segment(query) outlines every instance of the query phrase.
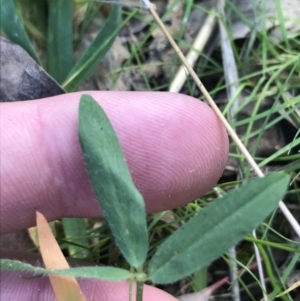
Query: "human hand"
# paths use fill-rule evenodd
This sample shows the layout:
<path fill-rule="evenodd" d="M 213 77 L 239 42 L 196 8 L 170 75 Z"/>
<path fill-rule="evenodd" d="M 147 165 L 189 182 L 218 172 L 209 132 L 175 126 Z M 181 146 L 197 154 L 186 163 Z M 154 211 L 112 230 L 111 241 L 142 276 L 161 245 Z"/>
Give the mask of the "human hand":
<path fill-rule="evenodd" d="M 225 166 L 228 152 L 228 141 L 226 132 L 218 119 L 209 107 L 199 101 L 185 95 L 165 93 L 124 92 L 84 92 L 89 94 L 100 103 L 111 121 L 117 134 L 135 184 L 145 199 L 147 212 L 155 212 L 169 209 L 186 204 L 207 192 L 218 180 Z M 0 171 L 1 191 L 0 232 L 3 234 L 34 226 L 36 209 L 44 214 L 48 221 L 64 217 L 98 217 L 102 214 L 91 187 L 83 161 L 77 133 L 78 103 L 82 93 L 78 92 L 35 101 L 8 103 L 2 103 L 0 108 L 1 120 L 1 162 Z M 18 273 L 1 273 L 1 300 L 55 300 L 48 278 L 42 278 L 29 281 L 19 278 Z M 103 300 L 124 301 L 128 295 L 128 282 L 111 283 L 102 281 L 78 280 L 87 300 Z M 153 287 L 145 286 L 144 300 L 170 301 L 176 299 Z"/>

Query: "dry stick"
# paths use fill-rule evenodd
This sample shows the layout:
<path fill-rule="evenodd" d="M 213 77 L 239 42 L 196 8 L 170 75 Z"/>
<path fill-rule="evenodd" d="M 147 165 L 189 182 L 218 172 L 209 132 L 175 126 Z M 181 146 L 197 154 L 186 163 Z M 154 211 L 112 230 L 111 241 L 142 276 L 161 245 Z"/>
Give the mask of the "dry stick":
<path fill-rule="evenodd" d="M 211 107 L 219 118 L 227 130 L 229 134 L 235 142 L 239 149 L 255 172 L 259 177 L 264 177 L 263 173 L 257 164 L 241 141 L 237 135 L 232 129 L 230 125 L 217 106 L 197 75 L 186 60 L 185 56 L 184 56 L 172 37 L 171 37 L 155 10 L 155 6 L 147 0 L 142 0 L 145 6 L 147 7 L 165 35 L 181 60 L 189 72 L 191 76 L 202 93 Z M 300 238 L 300 226 L 297 221 L 282 201 L 279 202 L 279 207 L 292 227 Z"/>

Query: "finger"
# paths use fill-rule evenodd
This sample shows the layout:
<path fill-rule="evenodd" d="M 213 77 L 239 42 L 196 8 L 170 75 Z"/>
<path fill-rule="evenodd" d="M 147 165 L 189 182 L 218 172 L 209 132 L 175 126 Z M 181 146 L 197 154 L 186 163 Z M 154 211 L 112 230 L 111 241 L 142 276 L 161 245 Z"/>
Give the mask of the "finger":
<path fill-rule="evenodd" d="M 25 273 L 1 271 L 0 276 L 1 289 L 0 292 L 0 300 L 29 301 L 35 300 L 52 301 L 56 300 L 48 277 L 28 279 L 19 276 Z M 127 281 L 117 282 L 99 281 L 84 279 L 79 279 L 78 281 L 83 293 L 87 300 L 91 301 L 95 300 L 100 301 L 120 301 L 129 300 L 129 284 Z M 143 301 L 176 301 L 177 299 L 163 291 L 151 286 L 144 285 Z M 41 266 L 41 259 L 37 254 L 16 252 L 9 250 L 1 250 L 1 257 L 25 261 L 34 265 Z M 135 287 L 133 287 L 133 296 L 135 296 Z"/>
<path fill-rule="evenodd" d="M 5 272 L 1 271 L 0 279 L 1 283 L 0 300 L 29 301 L 35 300 L 52 301 L 56 300 L 53 290 L 47 277 L 32 279 L 24 279 L 20 277 L 20 273 L 14 272 Z M 120 301 L 129 300 L 129 283 L 126 281 L 112 283 L 112 282 L 90 280 L 84 279 L 80 279 L 78 280 L 81 290 L 88 301 Z M 143 296 L 143 301 L 176 301 L 177 299 L 163 291 L 145 284 Z M 133 287 L 133 296 L 135 296 L 135 290 Z"/>
<path fill-rule="evenodd" d="M 228 140 L 226 132 L 218 119 L 209 107 L 196 99 L 184 95 L 169 93 L 122 92 L 88 92 L 101 104 L 111 121 L 117 134 L 132 176 L 137 187 L 144 197 L 148 212 L 170 209 L 187 203 L 204 194 L 217 182 L 225 166 L 228 152 Z M 65 216 L 88 217 L 95 217 L 101 214 L 85 169 L 77 134 L 78 106 L 81 92 L 34 101 L 9 103 L 1 103 L 1 172 L 0 176 L 1 186 L 1 232 L 6 233 L 35 225 L 35 210 L 43 213 L 49 221 Z"/>

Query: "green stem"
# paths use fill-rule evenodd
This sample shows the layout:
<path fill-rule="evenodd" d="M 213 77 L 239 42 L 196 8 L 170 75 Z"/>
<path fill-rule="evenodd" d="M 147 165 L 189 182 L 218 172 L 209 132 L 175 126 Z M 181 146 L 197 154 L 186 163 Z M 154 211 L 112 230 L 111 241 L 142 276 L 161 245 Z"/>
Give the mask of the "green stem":
<path fill-rule="evenodd" d="M 142 281 L 137 281 L 136 284 L 136 301 L 142 301 L 143 299 L 143 290 L 144 282 Z"/>
<path fill-rule="evenodd" d="M 144 282 L 145 282 L 147 277 L 143 271 L 143 267 L 142 266 L 137 268 L 136 279 L 136 301 L 143 301 L 143 294 Z"/>
<path fill-rule="evenodd" d="M 129 301 L 132 301 L 132 288 L 133 280 L 134 279 L 130 278 L 129 285 Z M 131 271 L 132 273 L 132 269 L 131 267 Z"/>
<path fill-rule="evenodd" d="M 276 248 L 287 251 L 287 252 L 300 253 L 300 252 L 299 248 L 295 247 L 291 247 L 288 245 L 283 244 L 279 243 L 257 239 L 251 236 L 249 236 L 245 238 L 245 240 L 256 243 L 258 245 L 264 246 L 263 245 Z"/>

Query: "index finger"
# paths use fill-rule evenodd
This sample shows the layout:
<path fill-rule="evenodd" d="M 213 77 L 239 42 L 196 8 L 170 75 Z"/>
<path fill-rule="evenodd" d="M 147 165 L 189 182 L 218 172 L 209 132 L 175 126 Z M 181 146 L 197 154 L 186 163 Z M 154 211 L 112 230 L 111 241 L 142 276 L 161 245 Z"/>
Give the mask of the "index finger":
<path fill-rule="evenodd" d="M 84 92 L 91 94 L 101 105 L 110 119 L 118 137 L 131 174 L 137 187 L 144 197 L 148 212 L 155 212 L 172 208 L 188 203 L 210 190 L 220 177 L 225 166 L 228 152 L 228 139 L 225 130 L 216 116 L 208 106 L 193 98 L 183 95 L 171 93 L 135 92 Z M 49 221 L 65 216 L 76 217 L 96 217 L 102 214 L 88 179 L 81 153 L 77 132 L 78 106 L 82 92 L 78 92 L 35 101 L 6 103 L 1 104 L 1 165 L 0 169 L 1 191 L 1 233 L 7 233 L 35 225 L 35 210 L 43 213 Z"/>

